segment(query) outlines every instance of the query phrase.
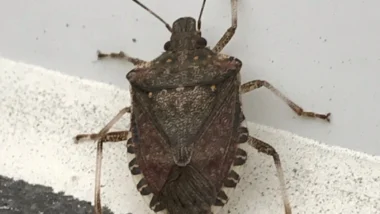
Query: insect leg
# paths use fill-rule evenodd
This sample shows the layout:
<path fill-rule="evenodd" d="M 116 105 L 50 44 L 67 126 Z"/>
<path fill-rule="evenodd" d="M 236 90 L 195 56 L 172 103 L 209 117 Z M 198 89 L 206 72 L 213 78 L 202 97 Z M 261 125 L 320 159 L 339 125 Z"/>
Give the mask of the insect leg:
<path fill-rule="evenodd" d="M 120 131 L 110 132 L 108 133 L 100 139 L 99 140 L 97 144 L 97 153 L 96 168 L 95 189 L 94 199 L 95 209 L 95 214 L 102 214 L 100 192 L 101 188 L 100 186 L 101 168 L 102 150 L 104 141 L 105 142 L 118 142 L 128 140 L 129 136 L 128 137 L 129 131 L 127 130 L 123 130 L 125 131 Z M 78 143 L 85 142 L 83 141 L 95 140 L 99 138 L 99 134 L 92 133 L 94 134 L 80 134 L 75 137 L 75 142 Z"/>
<path fill-rule="evenodd" d="M 312 118 L 319 118 L 327 121 L 330 122 L 330 117 L 331 113 L 323 114 L 313 112 L 309 112 L 302 110 L 304 109 L 292 101 L 284 95 L 277 89 L 269 83 L 267 81 L 259 80 L 254 80 L 244 84 L 240 87 L 242 95 L 243 94 L 252 91 L 259 88 L 263 87 L 263 86 L 271 91 L 285 102 L 286 102 L 289 107 L 300 116 L 304 116 Z"/>
<path fill-rule="evenodd" d="M 100 190 L 101 192 L 101 166 L 103 143 L 106 142 L 115 142 L 127 140 L 129 131 L 125 130 L 126 131 L 112 132 L 108 133 L 102 138 L 98 141 L 97 146 L 97 156 L 96 165 L 95 192 L 94 199 L 95 209 L 95 214 L 102 214 L 101 201 Z"/>
<path fill-rule="evenodd" d="M 118 142 L 123 141 L 128 139 L 128 135 L 129 131 L 127 130 L 123 130 L 125 131 L 120 131 L 110 132 L 105 135 L 100 141 L 105 142 Z M 74 139 L 75 143 L 82 143 L 85 141 L 87 141 L 99 139 L 99 134 L 95 133 L 91 133 L 93 134 L 78 134 Z"/>
<path fill-rule="evenodd" d="M 285 180 L 283 170 L 281 164 L 280 158 L 278 154 L 274 148 L 270 145 L 258 139 L 251 136 L 248 137 L 248 142 L 250 146 L 254 147 L 256 149 L 260 152 L 264 153 L 273 157 L 278 176 L 280 184 L 281 192 L 285 210 L 285 214 L 291 214 L 291 208 L 286 189 Z"/>
<path fill-rule="evenodd" d="M 128 130 L 124 130 L 124 131 L 111 132 L 106 134 L 105 136 L 100 139 L 99 140 L 97 144 L 97 153 L 96 168 L 95 189 L 94 199 L 95 209 L 95 214 L 102 214 L 101 201 L 100 193 L 101 187 L 100 188 L 101 166 L 102 153 L 103 143 L 106 142 L 117 142 L 127 140 L 128 138 L 129 131 Z M 98 138 L 98 134 L 80 134 L 75 137 L 77 143 L 82 142 L 88 140 L 93 140 Z"/>
<path fill-rule="evenodd" d="M 123 115 L 127 113 L 131 113 L 131 107 L 129 106 L 120 110 L 118 114 L 104 127 L 96 134 L 95 133 L 91 134 L 80 134 L 74 137 L 74 142 L 77 143 L 80 141 L 93 140 L 99 140 L 104 139 L 102 140 L 108 141 L 108 140 L 103 138 L 107 136 L 107 134 L 106 134 L 115 123 L 119 120 L 120 120 Z M 109 135 L 109 137 L 114 136 L 116 135 Z M 114 133 L 118 133 L 116 132 L 111 132 Z"/>
<path fill-rule="evenodd" d="M 237 27 L 237 1 L 239 0 L 231 0 L 231 7 L 232 19 L 232 23 L 231 27 L 227 30 L 223 36 L 218 42 L 213 49 L 214 52 L 219 53 L 228 43 L 234 35 Z"/>
<path fill-rule="evenodd" d="M 112 142 L 127 140 L 128 136 L 128 131 L 114 132 L 107 133 L 112 126 L 126 113 L 131 113 L 131 107 L 126 107 L 121 110 L 99 133 L 95 134 L 80 134 L 73 138 L 76 143 L 80 141 L 89 140 L 95 140 L 97 144 L 96 168 L 95 187 L 94 204 L 95 202 L 95 214 L 102 214 L 101 204 L 100 191 L 101 181 L 100 183 L 101 171 L 101 166 L 102 154 L 103 142 L 111 141 Z"/>
<path fill-rule="evenodd" d="M 122 109 L 121 109 L 117 115 L 104 127 L 99 131 L 98 136 L 99 138 L 97 139 L 104 137 L 106 134 L 115 123 L 120 120 L 123 115 L 127 113 L 131 113 L 131 107 L 126 107 Z"/>
<path fill-rule="evenodd" d="M 142 64 L 147 63 L 146 61 L 136 58 L 131 57 L 127 55 L 122 51 L 121 51 L 118 53 L 103 53 L 100 51 L 98 51 L 97 54 L 99 60 L 103 59 L 104 58 L 109 58 L 125 60 L 129 62 L 130 62 L 136 66 Z"/>

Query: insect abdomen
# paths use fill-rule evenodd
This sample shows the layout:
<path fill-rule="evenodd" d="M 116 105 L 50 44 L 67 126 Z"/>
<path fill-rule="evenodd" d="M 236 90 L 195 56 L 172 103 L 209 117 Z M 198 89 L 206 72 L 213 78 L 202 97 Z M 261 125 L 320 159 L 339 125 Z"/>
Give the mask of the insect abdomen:
<path fill-rule="evenodd" d="M 216 191 L 214 186 L 207 177 L 204 176 L 196 167 L 191 164 L 184 167 L 175 166 L 173 167 L 161 192 L 161 201 L 165 206 L 169 214 L 211 214 L 211 207 L 214 203 L 216 199 Z"/>

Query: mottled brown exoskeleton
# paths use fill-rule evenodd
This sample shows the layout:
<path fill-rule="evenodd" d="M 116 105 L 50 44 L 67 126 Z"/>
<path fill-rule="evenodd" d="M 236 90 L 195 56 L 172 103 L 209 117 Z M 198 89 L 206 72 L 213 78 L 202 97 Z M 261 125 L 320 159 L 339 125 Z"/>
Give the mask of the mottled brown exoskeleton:
<path fill-rule="evenodd" d="M 229 196 L 240 180 L 240 170 L 247 160 L 247 154 L 243 146 L 250 146 L 273 157 L 280 182 L 281 192 L 286 214 L 291 214 L 291 209 L 286 192 L 284 177 L 279 156 L 273 147 L 266 143 L 249 135 L 241 105 L 241 95 L 263 86 L 269 89 L 282 99 L 300 116 L 319 118 L 328 121 L 330 114 L 319 114 L 305 111 L 286 97 L 266 81 L 256 80 L 241 84 L 239 74 L 242 64 L 241 60 L 220 53 L 233 36 L 237 26 L 237 0 L 231 0 L 232 12 L 232 25 L 212 50 L 208 48 L 206 40 L 200 35 L 201 17 L 205 3 L 204 0 L 198 22 L 190 17 L 179 18 L 170 26 L 158 16 L 136 0 L 133 0 L 163 22 L 171 33 L 171 38 L 164 46 L 165 52 L 151 62 L 127 56 L 123 52 L 110 54 L 98 53 L 99 58 L 109 57 L 123 59 L 137 66 L 126 75 L 131 87 L 132 107 L 125 108 L 97 134 L 82 134 L 76 136 L 76 140 L 97 140 L 98 146 L 95 197 L 95 213 L 101 213 L 100 192 L 100 168 L 103 142 L 127 141 L 127 146 L 130 170 L 137 184 L 138 191 L 148 200 L 150 208 L 155 212 L 161 212 L 171 214 L 208 214 L 215 213 L 228 202 Z M 107 132 L 126 112 L 131 114 L 130 130 L 115 132 Z"/>

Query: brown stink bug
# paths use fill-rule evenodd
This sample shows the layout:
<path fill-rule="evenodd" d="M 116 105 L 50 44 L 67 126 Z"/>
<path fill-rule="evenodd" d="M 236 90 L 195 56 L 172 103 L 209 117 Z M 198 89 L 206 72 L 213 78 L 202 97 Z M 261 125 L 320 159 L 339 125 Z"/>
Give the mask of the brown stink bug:
<path fill-rule="evenodd" d="M 99 52 L 98 58 L 110 57 L 127 60 L 137 66 L 126 75 L 131 87 L 132 106 L 122 109 L 98 134 L 82 134 L 76 136 L 75 140 L 96 140 L 98 144 L 95 197 L 95 213 L 101 213 L 100 192 L 100 168 L 103 142 L 127 141 L 129 168 L 135 180 L 138 191 L 148 200 L 150 208 L 155 212 L 161 212 L 171 214 L 214 214 L 227 203 L 232 191 L 237 185 L 240 179 L 240 170 L 247 160 L 247 154 L 243 146 L 251 146 L 264 153 L 273 157 L 277 171 L 286 214 L 291 214 L 291 209 L 286 192 L 284 177 L 279 156 L 272 146 L 256 138 L 249 136 L 241 106 L 241 95 L 263 86 L 269 89 L 282 99 L 299 115 L 329 121 L 330 114 L 319 114 L 305 111 L 286 97 L 266 81 L 256 80 L 241 84 L 240 79 L 240 70 L 243 63 L 237 58 L 220 53 L 233 36 L 237 27 L 237 0 L 231 0 L 232 14 L 232 25 L 212 50 L 207 45 L 207 40 L 201 36 L 201 18 L 206 0 L 204 0 L 198 21 L 190 17 L 179 18 L 171 26 L 137 0 L 133 0 L 163 22 L 171 33 L 171 38 L 164 46 L 165 52 L 151 62 L 127 56 L 123 52 L 107 54 Z M 115 132 L 107 132 L 126 112 L 131 114 L 130 130 Z"/>

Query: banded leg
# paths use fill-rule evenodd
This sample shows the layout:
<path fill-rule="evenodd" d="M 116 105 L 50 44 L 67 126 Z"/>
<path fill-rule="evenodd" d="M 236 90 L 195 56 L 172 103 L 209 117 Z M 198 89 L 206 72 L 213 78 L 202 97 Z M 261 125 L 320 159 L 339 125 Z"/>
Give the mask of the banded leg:
<path fill-rule="evenodd" d="M 129 132 L 128 131 L 114 132 L 107 133 L 114 124 L 126 113 L 131 113 L 131 107 L 126 107 L 121 110 L 99 133 L 95 134 L 80 134 L 74 137 L 75 144 L 87 140 L 95 140 L 97 144 L 96 168 L 95 187 L 94 204 L 95 202 L 95 214 L 102 214 L 101 204 L 100 191 L 101 166 L 103 142 L 115 142 L 120 141 L 127 140 Z"/>
<path fill-rule="evenodd" d="M 330 117 L 331 113 L 323 114 L 313 112 L 309 112 L 302 110 L 304 109 L 292 101 L 284 95 L 277 89 L 268 82 L 267 81 L 259 80 L 254 80 L 241 85 L 241 93 L 243 94 L 254 90 L 263 87 L 263 86 L 268 89 L 285 102 L 286 102 L 289 107 L 300 116 L 310 117 L 311 118 L 318 118 L 328 121 L 326 122 L 330 122 Z"/>
<path fill-rule="evenodd" d="M 286 188 L 285 182 L 285 178 L 281 164 L 280 158 L 278 154 L 274 148 L 270 145 L 262 141 L 251 136 L 249 136 L 248 139 L 248 144 L 258 150 L 259 152 L 264 153 L 273 157 L 278 176 L 279 179 L 281 192 L 284 206 L 285 210 L 285 214 L 292 214 L 290 204 L 287 193 Z"/>
<path fill-rule="evenodd" d="M 212 50 L 217 53 L 219 53 L 228 43 L 234 35 L 237 27 L 237 1 L 239 0 L 231 0 L 231 4 L 232 22 L 232 26 L 227 30 L 223 36 L 218 42 Z"/>
<path fill-rule="evenodd" d="M 111 121 L 96 134 L 80 134 L 74 137 L 74 142 L 77 143 L 80 141 L 92 140 L 97 141 L 101 140 L 102 138 L 103 140 L 106 135 L 106 134 L 114 124 L 118 122 L 124 114 L 129 113 L 131 113 L 131 108 L 130 106 L 122 109 L 119 112 Z M 107 139 L 106 141 L 103 142 L 107 142 Z M 117 132 L 112 132 L 115 133 Z"/>
<path fill-rule="evenodd" d="M 99 139 L 104 137 L 109 130 L 110 130 L 112 126 L 118 122 L 122 117 L 123 115 L 127 113 L 131 113 L 131 107 L 126 107 L 122 109 L 121 109 L 117 115 L 104 127 L 101 129 L 95 139 L 92 140 L 99 140 Z"/>
<path fill-rule="evenodd" d="M 128 139 L 128 135 L 129 131 L 127 130 L 123 130 L 125 131 L 120 131 L 110 132 L 108 133 L 104 136 L 99 141 L 103 143 L 107 142 L 117 142 L 124 141 Z M 75 143 L 82 143 L 86 141 L 90 141 L 92 140 L 94 141 L 100 138 L 98 133 L 93 133 L 91 134 L 79 134 L 74 137 Z"/>
<path fill-rule="evenodd" d="M 101 184 L 100 180 L 101 178 L 101 163 L 102 157 L 103 143 L 106 142 L 117 142 L 127 140 L 129 132 L 130 131 L 126 130 L 124 131 L 110 132 L 98 140 L 97 147 L 96 173 L 95 183 L 94 200 L 94 213 L 97 214 L 102 214 L 101 197 L 100 198 Z M 94 140 L 99 138 L 99 134 L 92 133 L 94 134 L 80 134 L 75 137 L 76 143 L 80 143 L 84 141 L 90 140 Z"/>
<path fill-rule="evenodd" d="M 100 60 L 106 58 L 118 59 L 125 60 L 129 62 L 130 62 L 136 66 L 139 65 L 146 63 L 147 63 L 146 61 L 136 58 L 131 57 L 127 55 L 122 51 L 121 51 L 118 53 L 103 53 L 100 51 L 97 52 L 98 60 Z"/>

